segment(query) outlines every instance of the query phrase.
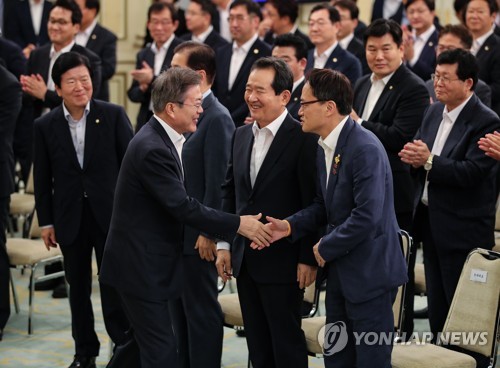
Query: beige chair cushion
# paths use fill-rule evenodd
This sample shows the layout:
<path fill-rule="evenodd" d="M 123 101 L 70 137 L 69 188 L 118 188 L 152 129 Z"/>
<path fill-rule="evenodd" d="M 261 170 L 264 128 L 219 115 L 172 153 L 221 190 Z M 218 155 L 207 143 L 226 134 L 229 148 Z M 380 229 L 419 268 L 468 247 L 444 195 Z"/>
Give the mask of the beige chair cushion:
<path fill-rule="evenodd" d="M 426 286 L 425 275 L 424 264 L 418 262 L 415 266 L 415 293 L 420 294 L 425 294 L 426 292 Z"/>
<path fill-rule="evenodd" d="M 235 293 L 231 294 L 220 295 L 218 298 L 220 304 L 224 315 L 224 323 L 231 326 L 244 326 L 243 321 L 241 309 L 239 301 L 238 294 Z"/>
<path fill-rule="evenodd" d="M 500 252 L 500 234 L 499 232 L 495 232 L 495 244 L 492 250 L 496 252 Z"/>
<path fill-rule="evenodd" d="M 403 345 L 398 344 L 394 346 L 392 354 L 392 368 L 427 368 L 431 367 L 448 368 L 476 368 L 476 361 L 471 357 L 465 354 L 457 352 L 438 346 L 431 344 L 417 345 L 419 344 Z"/>
<path fill-rule="evenodd" d="M 17 238 L 8 238 L 6 246 L 9 259 L 11 265 L 32 265 L 42 260 L 61 255 L 60 248 L 52 248 L 48 252 L 42 240 L 36 240 Z"/>
<path fill-rule="evenodd" d="M 319 335 L 320 331 L 324 326 L 326 322 L 326 316 L 315 317 L 302 319 L 302 329 L 305 335 L 307 347 L 308 352 L 315 354 L 323 354 L 324 334 Z"/>
<path fill-rule="evenodd" d="M 29 214 L 34 211 L 35 205 L 35 199 L 33 194 L 11 193 L 10 210 L 10 215 L 22 215 Z"/>

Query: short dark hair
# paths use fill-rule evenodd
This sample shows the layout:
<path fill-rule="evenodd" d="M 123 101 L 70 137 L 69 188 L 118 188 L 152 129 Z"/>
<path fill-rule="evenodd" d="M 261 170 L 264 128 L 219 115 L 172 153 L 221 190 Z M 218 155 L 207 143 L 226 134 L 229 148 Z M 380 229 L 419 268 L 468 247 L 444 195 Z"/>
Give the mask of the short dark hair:
<path fill-rule="evenodd" d="M 85 7 L 89 9 L 95 9 L 96 11 L 96 15 L 99 13 L 100 9 L 100 1 L 98 0 L 86 0 L 85 3 Z"/>
<path fill-rule="evenodd" d="M 56 7 L 60 7 L 67 10 L 71 12 L 71 21 L 73 25 L 76 24 L 81 24 L 82 19 L 82 15 L 81 10 L 77 3 L 73 0 L 57 0 L 54 4 L 51 9 L 51 11 Z"/>
<path fill-rule="evenodd" d="M 213 83 L 215 76 L 216 66 L 215 57 L 215 53 L 213 49 L 209 46 L 205 44 L 199 42 L 193 41 L 187 41 L 180 44 L 174 49 L 174 53 L 187 53 L 187 66 L 195 71 L 200 70 L 204 70 L 206 74 L 208 83 L 211 84 Z"/>
<path fill-rule="evenodd" d="M 202 12 L 207 13 L 210 15 L 212 21 L 216 18 L 217 14 L 217 10 L 215 5 L 213 4 L 211 0 L 192 0 L 189 2 L 194 3 L 200 5 Z"/>
<path fill-rule="evenodd" d="M 335 23 L 340 22 L 340 15 L 337 9 L 333 6 L 326 4 L 318 4 L 311 9 L 309 17 L 315 12 L 322 10 L 327 10 L 329 14 L 329 18 L 332 23 Z"/>
<path fill-rule="evenodd" d="M 470 32 L 464 25 L 460 24 L 448 24 L 441 29 L 439 33 L 439 39 L 444 36 L 448 34 L 454 35 L 459 38 L 465 49 L 469 50 L 472 46 L 473 42 L 473 38 Z"/>
<path fill-rule="evenodd" d="M 435 1 L 433 0 L 422 0 L 431 12 L 435 10 Z M 407 0 L 405 6 L 404 4 L 406 10 L 409 6 L 414 3 L 421 0 Z"/>
<path fill-rule="evenodd" d="M 476 58 L 468 51 L 461 49 L 454 49 L 442 52 L 437 59 L 437 65 L 448 64 L 457 64 L 457 76 L 460 80 L 464 81 L 470 78 L 474 81 L 471 90 L 473 91 L 477 83 L 478 79 L 479 67 Z"/>
<path fill-rule="evenodd" d="M 382 37 L 387 34 L 390 34 L 398 47 L 401 46 L 403 39 L 403 35 L 401 27 L 398 23 L 393 20 L 388 20 L 380 18 L 373 21 L 367 28 L 364 33 L 363 38 L 365 47 L 369 37 Z"/>
<path fill-rule="evenodd" d="M 180 68 L 170 68 L 160 74 L 153 82 L 152 89 L 151 98 L 153 106 L 153 111 L 156 113 L 163 111 L 167 103 L 173 103 L 184 102 L 186 92 L 190 88 L 200 84 L 201 76 L 192 69 L 178 67 Z"/>
<path fill-rule="evenodd" d="M 155 13 L 159 13 L 166 9 L 170 11 L 172 22 L 174 22 L 178 21 L 178 13 L 176 9 L 173 4 L 163 2 L 159 1 L 161 2 L 152 3 L 148 9 L 148 22 L 150 19 L 152 14 Z"/>
<path fill-rule="evenodd" d="M 295 0 L 268 0 L 266 4 L 272 5 L 277 11 L 280 17 L 281 18 L 285 17 L 289 17 L 291 23 L 295 23 L 298 16 L 298 6 Z"/>
<path fill-rule="evenodd" d="M 354 1 L 350 0 L 337 0 L 333 5 L 334 7 L 338 7 L 349 11 L 351 19 L 356 20 L 359 18 L 359 9 Z"/>
<path fill-rule="evenodd" d="M 75 52 L 71 52 L 64 53 L 59 56 L 54 63 L 51 74 L 52 79 L 55 85 L 60 88 L 62 75 L 69 70 L 80 66 L 84 66 L 88 69 L 91 79 L 93 75 L 89 59 L 85 55 Z"/>
<path fill-rule="evenodd" d="M 276 37 L 274 42 L 273 49 L 276 47 L 291 47 L 295 49 L 295 55 L 298 61 L 304 58 L 307 59 L 308 54 L 308 50 L 307 45 L 303 38 L 293 34 L 289 33 L 287 34 L 280 35 Z"/>
<path fill-rule="evenodd" d="M 489 8 L 490 12 L 490 14 L 498 12 L 498 5 L 496 1 L 497 0 L 484 0 L 487 4 Z M 470 1 L 469 0 L 465 6 L 465 12 L 466 12 L 470 3 Z"/>
<path fill-rule="evenodd" d="M 335 70 L 329 69 L 313 69 L 306 75 L 306 80 L 310 87 L 314 96 L 321 101 L 334 101 L 336 104 L 338 112 L 342 115 L 348 115 L 352 112 L 353 96 L 353 91 L 349 79 L 343 74 Z"/>
<path fill-rule="evenodd" d="M 252 14 L 256 16 L 262 21 L 263 17 L 259 5 L 251 0 L 236 0 L 232 2 L 230 6 L 230 10 L 238 6 L 244 6 L 246 9 L 248 14 L 250 15 Z"/>
<path fill-rule="evenodd" d="M 259 59 L 255 61 L 251 68 L 251 72 L 257 69 L 271 69 L 275 72 L 273 80 L 271 84 L 272 87 L 275 92 L 275 95 L 280 95 L 283 91 L 287 90 L 291 92 L 293 87 L 293 75 L 290 69 L 286 63 L 281 59 L 274 57 L 265 57 Z"/>

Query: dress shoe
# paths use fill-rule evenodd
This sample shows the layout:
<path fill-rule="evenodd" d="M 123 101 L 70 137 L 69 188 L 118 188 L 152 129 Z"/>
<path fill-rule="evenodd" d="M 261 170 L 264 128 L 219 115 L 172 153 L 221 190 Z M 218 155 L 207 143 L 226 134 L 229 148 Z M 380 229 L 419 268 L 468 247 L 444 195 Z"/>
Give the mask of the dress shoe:
<path fill-rule="evenodd" d="M 96 368 L 95 359 L 95 357 L 92 357 L 75 355 L 74 360 L 70 366 L 67 368 Z"/>
<path fill-rule="evenodd" d="M 68 296 L 67 289 L 65 284 L 64 282 L 60 284 L 53 290 L 52 294 L 52 298 L 57 299 L 63 298 L 67 298 Z"/>
<path fill-rule="evenodd" d="M 58 286 L 61 282 L 64 282 L 64 280 L 61 276 L 61 278 L 52 279 L 41 281 L 36 282 L 35 285 L 35 291 L 45 291 L 52 290 Z"/>

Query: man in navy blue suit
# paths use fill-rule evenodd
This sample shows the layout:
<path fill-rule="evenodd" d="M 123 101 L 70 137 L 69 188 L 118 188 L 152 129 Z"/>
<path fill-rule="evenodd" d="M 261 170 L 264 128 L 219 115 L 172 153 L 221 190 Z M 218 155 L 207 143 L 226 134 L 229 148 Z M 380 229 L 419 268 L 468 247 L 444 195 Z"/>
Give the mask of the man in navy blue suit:
<path fill-rule="evenodd" d="M 383 146 L 374 134 L 362 128 L 349 117 L 352 106 L 353 93 L 348 80 L 338 72 L 329 70 L 312 70 L 302 92 L 300 113 L 304 131 L 318 133 L 320 148 L 317 155 L 318 179 L 318 194 L 312 205 L 284 220 L 267 217 L 273 230 L 273 241 L 285 237 L 293 241 L 322 227 L 327 227 L 326 233 L 313 249 L 318 266 L 327 267 L 326 324 L 334 323 L 346 333 L 348 337 L 345 348 L 331 355 L 325 354 L 325 367 L 391 367 L 392 344 L 370 344 L 362 339 L 355 344 L 353 333 L 376 333 L 380 337 L 390 335 L 394 329 L 392 306 L 399 286 L 407 281 L 406 268 L 398 238 L 398 227 L 394 211 L 391 169 Z"/>
<path fill-rule="evenodd" d="M 220 368 L 221 362 L 223 335 L 223 314 L 218 302 L 217 273 L 214 262 L 216 255 L 216 247 L 214 239 L 194 228 L 186 225 L 184 232 L 183 260 L 185 264 L 184 290 L 180 299 L 170 302 L 170 309 L 177 342 L 180 367 L 191 368 Z M 235 127 L 228 110 L 219 102 L 210 89 L 215 75 L 215 53 L 210 46 L 193 41 L 186 41 L 175 48 L 171 67 L 189 67 L 201 75 L 200 89 L 203 96 L 202 104 L 203 112 L 198 120 L 196 132 L 185 134 L 186 139 L 182 152 L 182 161 L 184 166 L 186 193 L 205 205 L 217 209 L 222 208 L 222 196 L 221 185 L 224 181 L 230 154 L 231 141 Z"/>

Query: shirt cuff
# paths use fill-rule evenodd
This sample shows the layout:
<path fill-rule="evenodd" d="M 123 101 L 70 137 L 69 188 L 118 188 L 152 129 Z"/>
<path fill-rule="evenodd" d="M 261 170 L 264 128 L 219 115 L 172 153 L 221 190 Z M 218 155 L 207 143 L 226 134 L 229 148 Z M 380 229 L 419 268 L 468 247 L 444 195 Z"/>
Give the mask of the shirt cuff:
<path fill-rule="evenodd" d="M 41 229 L 53 228 L 54 226 L 51 224 L 43 226 L 40 226 L 40 230 Z"/>
<path fill-rule="evenodd" d="M 219 241 L 221 242 L 217 242 L 217 250 L 230 250 L 230 245 L 229 243 L 224 241 Z"/>

